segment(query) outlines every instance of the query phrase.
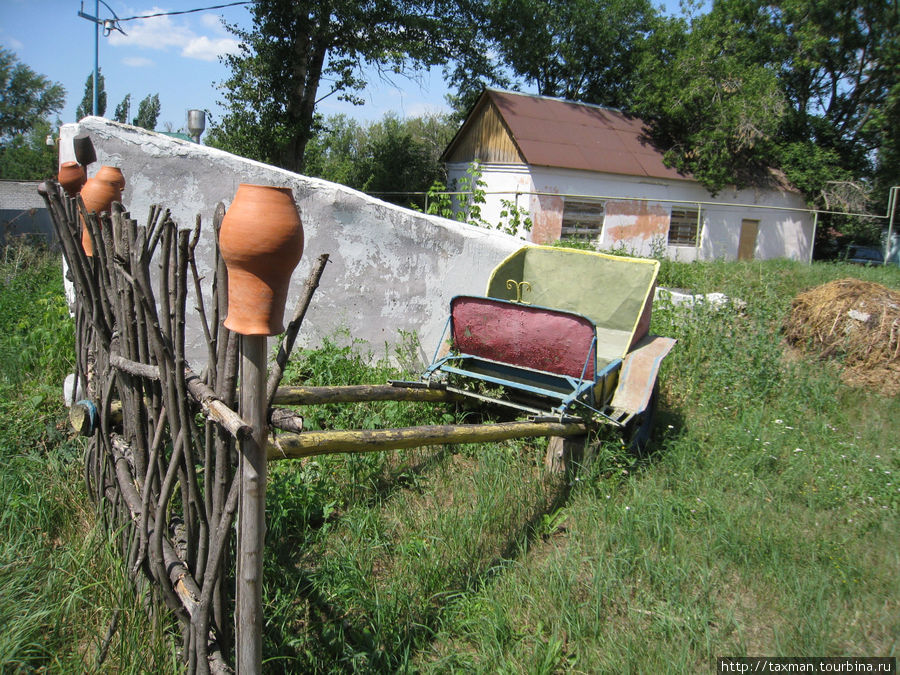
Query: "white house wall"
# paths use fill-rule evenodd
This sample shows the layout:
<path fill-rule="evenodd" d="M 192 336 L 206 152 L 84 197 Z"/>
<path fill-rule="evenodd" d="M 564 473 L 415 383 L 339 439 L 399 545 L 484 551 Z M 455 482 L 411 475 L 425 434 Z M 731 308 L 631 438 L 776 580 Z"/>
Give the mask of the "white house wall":
<path fill-rule="evenodd" d="M 599 248 L 624 250 L 637 255 L 649 255 L 663 246 L 668 257 L 684 261 L 720 258 L 737 259 L 741 225 L 744 219 L 759 220 L 759 231 L 753 258 L 764 259 L 780 257 L 801 260 L 810 260 L 814 233 L 813 216 L 807 210 L 801 194 L 781 190 L 735 189 L 722 191 L 714 197 L 695 181 L 655 179 L 520 165 L 482 165 L 482 178 L 486 183 L 486 203 L 482 208 L 483 218 L 492 224 L 500 221 L 501 199 L 514 199 L 516 191 L 548 194 L 527 199 L 535 226 L 531 239 L 539 243 L 546 243 L 559 238 L 564 199 L 556 194 L 605 197 L 607 207 L 602 236 L 597 243 Z M 668 218 L 672 208 L 697 209 L 697 202 L 718 202 L 714 205 L 701 204 L 701 233 L 699 246 L 667 246 Z M 447 167 L 450 181 L 464 175 L 467 165 L 452 164 Z M 524 206 L 527 198 L 520 194 L 518 201 Z M 635 197 L 645 201 L 631 201 Z"/>
<path fill-rule="evenodd" d="M 526 165 L 494 164 L 481 165 L 481 174 L 480 179 L 485 184 L 481 187 L 486 193 L 486 202 L 481 208 L 481 219 L 494 228 L 501 220 L 501 212 L 505 209 L 502 200 L 508 200 L 532 211 L 532 199 L 528 194 L 534 190 L 529 169 Z M 451 190 L 461 190 L 467 176 L 468 164 L 449 164 L 448 169 L 448 184 Z"/>

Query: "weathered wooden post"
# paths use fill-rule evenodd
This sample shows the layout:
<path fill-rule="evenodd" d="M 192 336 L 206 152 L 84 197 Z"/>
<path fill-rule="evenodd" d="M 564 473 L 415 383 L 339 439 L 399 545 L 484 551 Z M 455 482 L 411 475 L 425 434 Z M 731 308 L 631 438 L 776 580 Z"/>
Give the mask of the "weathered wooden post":
<path fill-rule="evenodd" d="M 228 270 L 228 315 L 223 325 L 242 336 L 240 415 L 254 428 L 252 434 L 242 439 L 239 473 L 240 495 L 235 616 L 237 673 L 260 673 L 262 661 L 262 582 L 265 530 L 267 409 L 266 382 L 266 336 L 283 332 L 283 315 L 290 277 L 302 254 L 304 241 L 301 222 L 290 188 L 241 184 L 223 221 L 220 236 L 220 248 Z"/>
<path fill-rule="evenodd" d="M 265 513 L 267 471 L 265 449 L 265 440 L 267 435 L 264 391 L 266 376 L 266 336 L 242 335 L 241 340 L 241 383 L 240 414 L 254 428 L 251 436 L 242 439 L 239 471 L 240 495 L 236 601 L 236 664 L 238 673 L 257 673 L 261 671 L 262 653 L 262 589 L 263 555 L 266 528 Z"/>

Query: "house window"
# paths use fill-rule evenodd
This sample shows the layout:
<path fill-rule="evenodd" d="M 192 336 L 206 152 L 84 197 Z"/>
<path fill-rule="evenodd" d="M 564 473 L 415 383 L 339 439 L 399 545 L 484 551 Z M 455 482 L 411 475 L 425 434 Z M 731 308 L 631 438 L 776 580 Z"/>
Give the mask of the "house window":
<path fill-rule="evenodd" d="M 699 212 L 697 209 L 688 210 L 686 209 L 673 209 L 671 213 L 667 244 L 673 246 L 689 246 L 696 247 L 697 243 Z"/>
<path fill-rule="evenodd" d="M 561 234 L 562 238 L 589 241 L 597 240 L 601 236 L 604 218 L 604 202 L 596 200 L 571 200 L 566 198 L 564 204 Z"/>

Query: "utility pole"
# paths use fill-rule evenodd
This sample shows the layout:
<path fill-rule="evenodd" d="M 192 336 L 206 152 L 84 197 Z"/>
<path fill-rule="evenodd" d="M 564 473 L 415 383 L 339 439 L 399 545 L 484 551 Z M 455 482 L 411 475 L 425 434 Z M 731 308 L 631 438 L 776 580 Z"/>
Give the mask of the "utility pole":
<path fill-rule="evenodd" d="M 112 30 L 117 30 L 124 35 L 127 35 L 118 25 L 119 18 L 109 5 L 102 0 L 95 0 L 95 10 L 93 16 L 85 13 L 82 0 L 81 8 L 77 14 L 80 17 L 88 20 L 94 23 L 94 61 L 92 81 L 93 89 L 92 114 L 97 117 L 99 108 L 99 93 L 98 89 L 99 69 L 99 33 L 101 24 L 104 30 L 104 36 L 108 36 Z M 99 9 L 100 1 L 111 12 L 114 18 L 102 20 L 99 17 Z"/>

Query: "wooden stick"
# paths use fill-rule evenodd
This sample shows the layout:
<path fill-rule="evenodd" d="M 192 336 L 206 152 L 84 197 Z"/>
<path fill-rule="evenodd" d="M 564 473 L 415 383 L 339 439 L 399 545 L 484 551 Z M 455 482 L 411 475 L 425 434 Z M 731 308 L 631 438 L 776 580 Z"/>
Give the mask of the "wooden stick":
<path fill-rule="evenodd" d="M 492 442 L 517 438 L 584 435 L 588 431 L 586 423 L 572 423 L 519 421 L 493 424 L 471 425 L 435 425 L 415 427 L 372 430 L 347 430 L 307 431 L 300 434 L 283 434 L 268 443 L 266 452 L 269 460 L 307 457 L 325 454 L 370 452 L 410 448 L 431 445 Z"/>
<path fill-rule="evenodd" d="M 252 424 L 230 408 L 216 395 L 214 391 L 205 384 L 200 377 L 188 369 L 186 373 L 186 382 L 189 393 L 200 403 L 205 415 L 219 424 L 231 434 L 234 438 L 239 440 L 248 436 L 253 432 Z"/>
<path fill-rule="evenodd" d="M 266 461 L 266 336 L 242 335 L 241 385 L 241 415 L 249 421 L 253 428 L 253 434 L 242 439 L 240 466 L 241 493 L 239 528 L 236 615 L 237 636 L 236 649 L 237 672 L 242 674 L 261 673 L 262 655 L 262 591 L 263 553 L 265 537 Z"/>
<path fill-rule="evenodd" d="M 305 405 L 375 401 L 400 401 L 445 402 L 462 401 L 464 397 L 446 390 L 423 387 L 406 387 L 386 384 L 384 385 L 355 385 L 310 387 L 302 386 L 280 387 L 276 390 L 273 403 L 280 405 Z"/>
<path fill-rule="evenodd" d="M 267 408 L 271 407 L 278 387 L 298 333 L 329 258 L 329 254 L 321 254 L 318 259 L 306 282 L 303 294 L 297 305 L 293 316 L 286 330 L 267 383 L 266 394 Z"/>
<path fill-rule="evenodd" d="M 302 433 L 304 424 L 304 418 L 300 415 L 292 411 L 280 408 L 270 408 L 270 423 L 273 428 L 296 433 Z"/>
<path fill-rule="evenodd" d="M 154 380 L 159 380 L 160 378 L 158 366 L 141 363 L 134 361 L 111 351 L 109 358 L 110 365 L 119 370 L 138 376 Z"/>
<path fill-rule="evenodd" d="M 202 380 L 191 368 L 185 368 L 185 379 L 188 392 L 201 406 L 205 415 L 225 428 L 234 438 L 239 439 L 251 433 L 252 429 L 248 422 L 244 421 L 239 414 L 230 409 Z M 160 372 L 158 366 L 134 362 L 112 352 L 109 357 L 111 366 L 129 373 L 154 380 L 160 380 Z"/>
<path fill-rule="evenodd" d="M 169 593 L 175 592 L 181 611 L 192 617 L 199 609 L 199 602 L 202 594 L 201 589 L 167 538 L 161 537 L 162 553 L 169 584 Z M 113 434 L 112 443 L 118 485 L 133 520 L 140 516 L 141 500 L 140 495 L 133 486 L 134 479 L 125 456 L 130 450 L 126 440 Z M 211 640 L 208 658 L 215 672 L 227 672 L 223 659 L 214 640 Z M 158 525 L 151 512 L 150 526 L 155 530 Z"/>

